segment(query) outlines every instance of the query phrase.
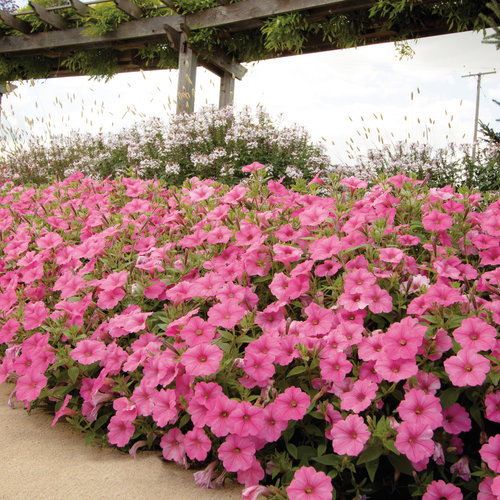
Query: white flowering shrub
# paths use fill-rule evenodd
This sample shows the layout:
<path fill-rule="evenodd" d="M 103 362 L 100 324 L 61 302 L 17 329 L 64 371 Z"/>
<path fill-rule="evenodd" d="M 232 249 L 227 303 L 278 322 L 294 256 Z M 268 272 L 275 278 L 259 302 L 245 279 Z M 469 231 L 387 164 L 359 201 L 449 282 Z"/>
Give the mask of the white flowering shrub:
<path fill-rule="evenodd" d="M 417 143 L 397 142 L 396 144 L 384 145 L 380 148 L 369 150 L 366 155 L 358 157 L 355 165 L 338 167 L 333 169 L 342 170 L 344 175 L 355 176 L 371 182 L 382 174 L 389 176 L 400 174 L 419 179 L 428 178 L 428 182 L 431 187 L 441 187 L 448 185 L 475 187 L 483 191 L 500 190 L 500 145 L 488 142 L 481 143 L 474 158 L 471 152 L 471 146 L 450 144 L 446 148 L 434 149 L 430 145 Z"/>
<path fill-rule="evenodd" d="M 78 171 L 94 179 L 132 175 L 141 178 L 152 178 L 163 179 L 169 184 L 180 184 L 187 178 L 195 176 L 201 179 L 212 178 L 230 184 L 237 183 L 242 177 L 241 167 L 256 161 L 266 165 L 268 174 L 277 179 L 284 178 L 284 184 L 290 185 L 302 178 L 312 178 L 321 169 L 327 170 L 331 162 L 321 146 L 313 144 L 306 130 L 298 126 L 284 126 L 274 121 L 261 107 L 253 114 L 248 108 L 236 113 L 230 106 L 223 109 L 205 108 L 197 113 L 174 115 L 167 124 L 157 118 L 153 118 L 116 133 L 94 135 L 74 133 L 70 136 L 57 136 L 46 145 L 39 138 L 35 138 L 14 153 L 0 160 L 0 170 L 5 177 L 24 183 L 28 182 L 37 183 L 49 181 L 53 177 L 65 178 Z"/>

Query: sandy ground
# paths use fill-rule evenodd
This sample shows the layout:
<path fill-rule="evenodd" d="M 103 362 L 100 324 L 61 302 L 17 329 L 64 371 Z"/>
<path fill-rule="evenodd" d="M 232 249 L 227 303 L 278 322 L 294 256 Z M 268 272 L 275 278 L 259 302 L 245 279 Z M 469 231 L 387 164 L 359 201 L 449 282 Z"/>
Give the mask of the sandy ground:
<path fill-rule="evenodd" d="M 162 461 L 159 452 L 139 452 L 136 459 L 113 448 L 103 449 L 84 445 L 84 435 L 74 431 L 61 420 L 53 429 L 50 425 L 53 417 L 40 410 L 34 410 L 29 416 L 19 402 L 14 410 L 6 405 L 13 386 L 0 383 L 0 500 L 116 500 L 235 500 L 241 498 L 241 486 L 233 483 L 216 490 L 202 490 L 194 484 L 192 472 L 176 465 Z"/>

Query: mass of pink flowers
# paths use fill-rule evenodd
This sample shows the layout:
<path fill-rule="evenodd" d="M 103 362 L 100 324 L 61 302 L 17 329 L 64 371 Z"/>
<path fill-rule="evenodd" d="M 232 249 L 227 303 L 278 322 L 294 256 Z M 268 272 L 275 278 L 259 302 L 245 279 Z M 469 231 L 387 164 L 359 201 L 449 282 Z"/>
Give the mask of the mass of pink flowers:
<path fill-rule="evenodd" d="M 9 404 L 21 403 L 29 410 L 44 403 L 54 410 L 53 426 L 63 419 L 87 433 L 87 440 L 123 447 L 134 456 L 140 448 L 160 449 L 164 459 L 194 470 L 194 481 L 203 488 L 215 488 L 230 475 L 243 486 L 243 499 L 262 497 L 316 500 L 386 496 L 391 491 L 395 498 L 460 499 L 472 494 L 481 500 L 500 499 L 500 338 L 500 201 L 491 194 L 430 188 L 401 174 L 370 187 L 357 178 L 322 180 L 319 176 L 294 190 L 266 178 L 266 169 L 257 162 L 244 168 L 249 181 L 232 187 L 192 178 L 180 188 L 167 188 L 157 181 L 128 178 L 96 181 L 77 173 L 63 181 L 40 188 L 0 184 L 0 381 L 14 384 Z"/>

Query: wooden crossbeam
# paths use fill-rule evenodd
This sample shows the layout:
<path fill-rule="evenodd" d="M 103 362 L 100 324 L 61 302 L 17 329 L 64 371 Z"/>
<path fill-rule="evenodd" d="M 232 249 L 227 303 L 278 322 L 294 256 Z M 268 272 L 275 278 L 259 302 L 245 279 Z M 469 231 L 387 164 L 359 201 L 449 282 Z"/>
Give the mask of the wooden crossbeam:
<path fill-rule="evenodd" d="M 92 9 L 88 5 L 84 3 L 79 0 L 69 0 L 71 5 L 78 15 L 82 17 L 88 16 Z"/>
<path fill-rule="evenodd" d="M 68 25 L 64 18 L 40 5 L 29 0 L 29 4 L 33 10 L 36 16 L 42 21 L 57 29 L 62 30 L 68 29 Z"/>
<path fill-rule="evenodd" d="M 8 26 L 22 33 L 29 34 L 32 28 L 30 24 L 14 16 L 8 12 L 0 10 L 0 19 Z"/>
<path fill-rule="evenodd" d="M 135 19 L 139 19 L 143 16 L 143 11 L 134 3 L 130 0 L 113 0 L 117 8 L 121 10 Z"/>
<path fill-rule="evenodd" d="M 228 5 L 224 5 L 196 13 L 186 15 L 186 25 L 192 28 L 200 28 L 221 26 L 230 24 L 284 13 L 321 7 L 327 7 L 345 3 L 351 3 L 344 0 L 269 0 L 264 1 L 260 0 L 248 0 Z"/>
<path fill-rule="evenodd" d="M 177 10 L 174 4 L 173 0 L 160 0 L 160 1 L 175 12 L 177 12 Z"/>

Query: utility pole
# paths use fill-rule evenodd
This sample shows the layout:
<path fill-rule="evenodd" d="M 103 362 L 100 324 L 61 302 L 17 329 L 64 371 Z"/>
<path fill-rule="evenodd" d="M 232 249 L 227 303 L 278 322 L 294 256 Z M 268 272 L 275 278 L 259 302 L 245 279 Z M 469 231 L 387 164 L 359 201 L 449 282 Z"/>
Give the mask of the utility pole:
<path fill-rule="evenodd" d="M 477 79 L 476 103 L 474 128 L 473 143 L 472 157 L 474 160 L 476 156 L 477 138 L 477 134 L 479 118 L 479 106 L 480 98 L 481 78 L 483 75 L 494 74 L 496 73 L 496 69 L 495 71 L 485 72 L 481 72 L 474 74 L 463 75 L 462 78 L 469 77 L 476 77 Z"/>

